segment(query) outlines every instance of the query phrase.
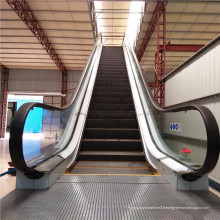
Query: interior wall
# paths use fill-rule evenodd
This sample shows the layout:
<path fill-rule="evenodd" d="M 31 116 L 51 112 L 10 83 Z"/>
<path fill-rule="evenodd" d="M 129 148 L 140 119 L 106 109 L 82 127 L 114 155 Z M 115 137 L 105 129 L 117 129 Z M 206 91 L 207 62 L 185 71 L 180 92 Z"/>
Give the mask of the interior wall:
<path fill-rule="evenodd" d="M 185 105 L 190 104 L 203 105 L 207 107 L 211 110 L 215 117 L 220 128 L 220 64 L 219 60 L 220 52 L 220 38 L 217 41 L 201 53 L 191 59 L 191 61 L 181 66 L 176 70 L 166 79 L 165 83 L 165 105 L 166 107 L 178 105 Z M 220 159 L 214 171 L 210 174 L 210 178 L 220 183 Z"/>
<path fill-rule="evenodd" d="M 166 107 L 189 101 L 206 97 L 214 95 L 220 94 L 220 64 L 219 60 L 220 54 L 220 37 L 215 43 L 209 46 L 203 51 L 194 56 L 189 62 L 186 62 L 177 69 L 172 72 L 165 80 L 166 85 L 165 88 L 165 105 Z"/>
<path fill-rule="evenodd" d="M 0 86 L 0 117 L 1 115 L 2 109 L 1 96 L 2 95 L 1 92 L 2 92 L 1 89 L 1 84 Z M 0 84 L 1 82 L 2 76 L 2 72 L 0 70 Z M 1 116 L 0 118 L 0 126 L 1 124 Z"/>
<path fill-rule="evenodd" d="M 13 93 L 14 92 L 21 92 L 25 94 L 32 93 L 61 93 L 61 87 L 62 75 L 60 71 L 56 70 L 40 70 L 32 69 L 34 70 L 22 69 L 10 69 L 9 74 L 9 92 Z M 67 103 L 75 89 L 76 88 L 81 77 L 82 71 L 68 71 L 67 76 Z M 47 95 L 44 100 L 44 104 L 50 104 L 54 103 L 53 105 L 57 107 L 61 107 L 61 96 L 59 95 L 53 96 L 55 95 Z"/>

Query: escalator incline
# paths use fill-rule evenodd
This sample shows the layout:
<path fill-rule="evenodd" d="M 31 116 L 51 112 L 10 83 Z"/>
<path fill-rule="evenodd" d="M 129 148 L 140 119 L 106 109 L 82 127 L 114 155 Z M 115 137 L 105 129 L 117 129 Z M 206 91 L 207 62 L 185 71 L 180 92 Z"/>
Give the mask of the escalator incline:
<path fill-rule="evenodd" d="M 77 163 L 70 173 L 71 174 L 117 174 L 140 175 L 152 175 L 153 172 L 149 165 L 146 163 L 144 154 L 142 149 L 142 145 L 131 92 L 124 56 L 122 47 L 109 47 L 105 46 L 103 49 L 99 66 L 95 85 L 86 123 L 83 138 Z"/>

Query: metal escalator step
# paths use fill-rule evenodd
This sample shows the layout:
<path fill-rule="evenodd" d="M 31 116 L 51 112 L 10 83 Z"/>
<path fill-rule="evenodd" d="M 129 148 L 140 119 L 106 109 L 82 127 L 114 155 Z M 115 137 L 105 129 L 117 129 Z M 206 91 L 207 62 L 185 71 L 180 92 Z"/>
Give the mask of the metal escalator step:
<path fill-rule="evenodd" d="M 81 151 L 85 150 L 88 151 L 142 151 L 142 144 L 141 139 L 104 139 L 96 138 L 98 139 L 92 138 L 85 138 L 82 140 L 81 147 Z"/>
<path fill-rule="evenodd" d="M 90 110 L 92 111 L 96 110 L 103 111 L 134 111 L 134 105 L 132 104 L 103 104 L 105 103 L 101 104 L 98 104 L 92 103 L 90 106 L 89 112 Z M 93 103 L 93 98 L 98 98 L 96 97 L 92 97 L 92 101 Z"/>
<path fill-rule="evenodd" d="M 108 68 L 110 65 L 110 69 L 114 69 L 116 67 L 126 69 L 126 63 L 122 61 L 110 60 L 101 60 L 99 64 L 100 64 L 99 67 L 103 67 L 107 66 Z"/>
<path fill-rule="evenodd" d="M 135 111 L 94 111 L 90 110 L 88 115 L 88 119 L 136 119 L 136 116 Z"/>
<path fill-rule="evenodd" d="M 136 119 L 87 119 L 86 126 L 86 128 L 138 128 L 137 121 Z"/>
<path fill-rule="evenodd" d="M 111 168 L 115 167 L 120 168 L 128 168 L 126 167 L 135 168 L 146 168 L 146 166 L 145 162 L 138 162 L 122 161 L 116 161 L 118 162 L 112 161 L 93 161 L 78 161 L 75 167 L 102 167 Z"/>
<path fill-rule="evenodd" d="M 96 79 L 96 81 L 101 79 L 102 80 L 113 80 L 113 79 L 117 80 L 115 79 L 119 80 L 124 79 L 128 81 L 128 75 L 120 71 L 115 71 L 115 74 L 109 73 L 108 72 L 104 73 L 98 73 Z"/>
<path fill-rule="evenodd" d="M 141 152 L 136 151 L 81 151 L 78 156 L 78 160 L 81 161 L 120 161 L 145 161 L 145 157 L 144 156 Z"/>
<path fill-rule="evenodd" d="M 129 86 L 125 87 L 103 87 L 97 86 L 94 88 L 94 92 L 113 92 L 111 91 L 116 92 L 131 92 L 131 88 Z"/>
<path fill-rule="evenodd" d="M 131 98 L 127 98 L 123 97 L 125 98 L 117 97 L 109 97 L 108 99 L 100 97 L 92 97 L 91 103 L 94 104 L 133 104 L 133 99 Z"/>
<path fill-rule="evenodd" d="M 97 86 L 98 87 L 127 87 L 130 85 L 127 83 L 119 83 L 115 82 L 117 83 L 111 82 L 96 82 L 95 87 Z"/>
<path fill-rule="evenodd" d="M 124 78 L 128 78 L 127 72 L 126 71 L 122 71 L 116 70 L 114 72 L 100 71 L 98 71 L 97 76 L 97 78 L 101 77 L 105 77 L 110 76 L 108 77 L 112 76 L 116 77 L 119 76 L 123 76 Z"/>
<path fill-rule="evenodd" d="M 94 128 L 85 128 L 84 133 L 84 138 L 105 139 L 140 139 L 139 129 L 112 129 Z"/>
<path fill-rule="evenodd" d="M 152 171 L 151 170 L 147 168 L 143 169 L 123 168 L 100 168 L 102 167 L 98 168 L 79 168 L 75 167 L 70 173 L 71 174 L 110 174 L 114 175 L 115 174 L 119 174 L 124 175 L 122 174 L 129 175 L 127 174 L 134 175 L 140 174 L 147 175 L 153 175 Z"/>
<path fill-rule="evenodd" d="M 94 97 L 124 97 L 128 98 L 132 97 L 131 91 L 127 92 L 96 92 L 96 90 L 93 94 Z"/>
<path fill-rule="evenodd" d="M 98 78 L 97 77 L 96 82 L 105 82 L 120 83 L 128 83 L 129 84 L 128 78 L 122 79 L 123 78 L 119 78 L 113 77 L 115 78 L 110 77 L 112 78 L 103 77 L 105 78 L 101 77 L 103 78 Z"/>

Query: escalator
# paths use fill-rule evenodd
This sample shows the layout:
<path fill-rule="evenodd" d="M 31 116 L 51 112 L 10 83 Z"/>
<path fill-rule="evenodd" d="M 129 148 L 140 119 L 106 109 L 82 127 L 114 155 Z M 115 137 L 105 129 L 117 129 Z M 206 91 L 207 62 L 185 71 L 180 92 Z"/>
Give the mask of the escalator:
<path fill-rule="evenodd" d="M 153 98 L 149 87 L 145 84 L 139 64 L 133 50 L 125 38 L 123 47 L 103 46 L 102 41 L 98 39 L 83 72 L 81 80 L 69 106 L 58 108 L 38 103 L 28 103 L 23 105 L 15 115 L 10 132 L 10 152 L 13 163 L 17 170 L 17 188 L 48 188 L 61 176 L 66 173 L 73 175 L 90 175 L 95 174 L 102 175 L 151 175 L 160 174 L 166 176 L 171 176 L 172 182 L 178 185 L 176 188 L 192 189 L 199 186 L 195 184 L 199 179 L 208 183 L 207 175 L 214 169 L 219 157 L 219 132 L 217 123 L 211 111 L 202 106 L 188 106 L 166 110 L 159 107 Z M 33 109 L 38 109 L 42 110 L 41 127 L 40 138 L 24 139 L 31 134 L 24 134 L 24 127 L 27 118 Z"/>
<path fill-rule="evenodd" d="M 102 52 L 95 84 L 84 132 L 84 133 L 77 162 L 72 171 L 68 172 L 70 174 L 109 174 L 152 175 L 153 173 L 146 162 L 143 151 L 141 139 L 140 135 L 130 86 L 122 47 L 108 47 L 104 46 Z"/>

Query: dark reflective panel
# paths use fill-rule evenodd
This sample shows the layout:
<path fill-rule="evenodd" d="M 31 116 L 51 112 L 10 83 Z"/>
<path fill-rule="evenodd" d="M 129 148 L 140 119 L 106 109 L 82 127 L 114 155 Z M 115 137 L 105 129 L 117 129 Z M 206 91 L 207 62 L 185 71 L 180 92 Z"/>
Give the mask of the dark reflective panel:
<path fill-rule="evenodd" d="M 34 107 L 33 109 L 29 111 L 25 124 L 23 132 L 23 152 L 24 158 L 28 166 L 30 166 L 35 163 L 40 161 L 50 156 L 58 150 L 56 146 L 62 137 L 68 121 L 70 109 L 67 109 L 63 111 L 42 109 L 38 107 Z"/>
<path fill-rule="evenodd" d="M 133 56 L 132 58 L 135 64 L 133 67 L 134 73 L 137 80 L 138 87 L 142 89 L 140 95 L 141 96 L 146 116 L 150 112 L 152 117 L 151 118 L 152 122 L 148 120 L 151 134 L 154 139 L 159 150 L 176 160 L 195 169 L 200 169 L 203 165 L 206 157 L 207 149 L 207 137 L 205 124 L 203 119 L 200 113 L 196 110 L 192 110 L 176 112 L 165 112 L 156 108 L 148 94 L 152 92 L 149 87 L 147 92 L 146 87 L 142 79 L 141 73 L 139 73 L 139 69 Z M 130 53 L 132 54 L 131 48 L 129 46 Z"/>

